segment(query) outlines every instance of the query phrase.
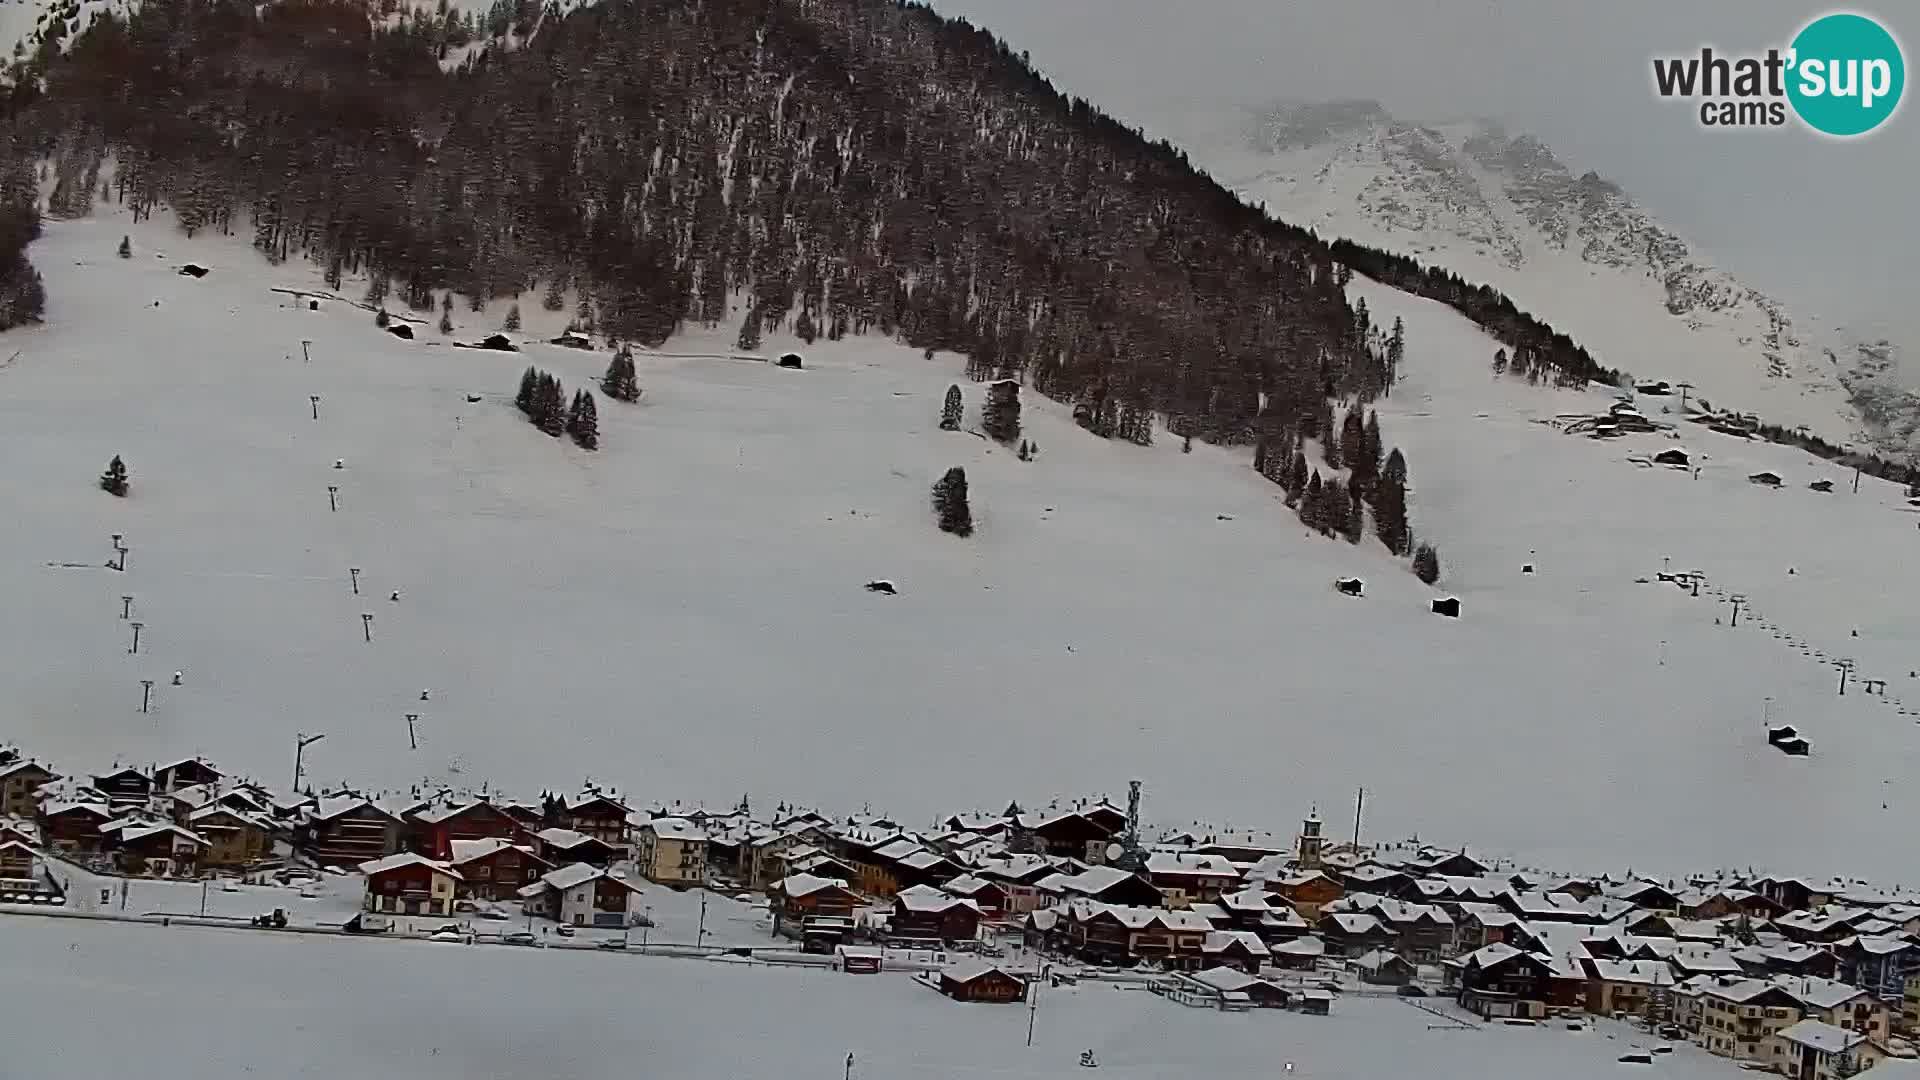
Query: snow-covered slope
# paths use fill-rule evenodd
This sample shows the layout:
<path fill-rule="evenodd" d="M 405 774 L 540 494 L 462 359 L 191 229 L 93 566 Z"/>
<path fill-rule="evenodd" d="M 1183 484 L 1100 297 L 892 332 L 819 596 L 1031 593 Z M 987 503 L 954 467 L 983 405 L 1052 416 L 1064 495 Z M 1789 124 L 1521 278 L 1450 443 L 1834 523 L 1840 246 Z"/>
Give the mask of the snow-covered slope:
<path fill-rule="evenodd" d="M 1819 466 L 1796 451 L 1702 435 L 1699 477 L 1629 464 L 1671 441 L 1589 442 L 1535 421 L 1608 401 L 1491 378 L 1488 340 L 1446 309 L 1356 281 L 1378 318 L 1407 320 L 1406 380 L 1381 412 L 1388 442 L 1408 450 L 1416 529 L 1440 546 L 1464 619 L 1429 614 L 1430 590 L 1378 547 L 1308 536 L 1240 451 L 1099 442 L 1058 408 L 1027 395 L 1026 432 L 1042 450 L 1031 465 L 974 434 L 937 431 L 940 399 L 961 365 L 870 338 L 813 345 L 803 372 L 721 358 L 731 342 L 694 333 L 641 360 L 642 403 L 601 402 L 598 454 L 537 434 L 511 405 L 519 371 L 531 362 L 579 388 L 603 371 L 608 356 L 531 344 L 519 356 L 454 349 L 430 330 L 402 343 L 344 302 L 311 311 L 270 287 L 316 287 L 312 267 L 265 265 L 239 240 L 134 225 L 103 209 L 92 219 L 51 223 L 32 253 L 51 294 L 48 324 L 0 338 L 0 597 L 2 736 L 76 769 L 194 752 L 284 785 L 297 732 L 328 734 L 307 752 L 308 778 L 396 788 L 427 774 L 533 793 L 594 777 L 641 799 L 790 799 L 850 811 L 868 803 L 916 822 L 953 809 L 1146 783 L 1150 818 L 1278 828 L 1368 787 L 1369 837 L 1419 833 L 1561 866 L 1663 868 L 1752 862 L 1911 879 L 1920 866 L 1906 840 L 1920 792 L 1892 781 L 1920 764 L 1920 729 L 1887 698 L 1834 695 L 1833 671 L 1764 628 L 1769 622 L 1904 689 L 1916 640 L 1914 520 L 1897 488 L 1869 480 L 1859 496 L 1805 491 Z M 928 487 L 950 465 L 968 468 L 978 533 L 961 541 L 933 529 Z M 1767 707 L 1811 734 L 1815 756 L 1795 761 L 1766 748 L 1759 724 Z M 1648 583 L 1665 558 L 1712 575 L 1700 599 Z M 1741 590 L 1763 623 L 1716 626 L 1715 589 Z M 93 482 L 114 453 L 132 470 L 132 497 L 112 499 Z M 467 338 L 499 326 L 499 306 L 454 318 Z M 102 569 L 114 532 L 132 549 L 125 574 Z M 1366 599 L 1341 597 L 1329 583 L 1347 573 L 1368 579 Z M 551 317 L 528 297 L 529 338 L 552 335 Z M 138 656 L 120 611 L 126 594 L 144 627 Z M 1745 482 L 1760 467 L 1788 479 L 1776 493 Z M 421 713 L 419 750 L 408 749 L 407 712 Z M 152 712 L 140 713 L 141 678 L 156 679 Z M 212 268 L 199 280 L 174 272 L 187 258 Z M 897 582 L 897 597 L 864 590 L 874 577 Z"/>
<path fill-rule="evenodd" d="M 15 55 L 14 49 L 29 54 L 49 42 L 60 48 L 84 30 L 96 15 L 107 10 L 126 11 L 132 0 L 0 0 L 0 49 L 8 50 L 7 56 Z"/>
<path fill-rule="evenodd" d="M 1913 443 L 1920 402 L 1897 377 L 1898 346 L 1799 315 L 1710 262 L 1616 186 L 1592 172 L 1576 176 L 1539 140 L 1484 122 L 1425 127 L 1400 121 L 1372 101 L 1341 101 L 1177 118 L 1161 126 L 1224 183 L 1284 218 L 1317 230 L 1407 254 L 1495 287 L 1597 353 L 1602 362 L 1644 380 L 1691 381 L 1715 407 L 1750 412 L 1789 427 L 1803 424 L 1836 443 L 1859 439 L 1902 450 Z"/>

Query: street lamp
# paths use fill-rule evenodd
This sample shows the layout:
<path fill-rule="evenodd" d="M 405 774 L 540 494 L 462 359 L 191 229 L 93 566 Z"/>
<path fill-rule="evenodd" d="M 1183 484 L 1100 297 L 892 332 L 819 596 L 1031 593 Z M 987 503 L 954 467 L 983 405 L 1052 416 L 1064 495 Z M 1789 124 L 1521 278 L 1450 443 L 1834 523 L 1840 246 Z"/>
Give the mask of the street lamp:
<path fill-rule="evenodd" d="M 296 733 L 296 761 L 293 782 L 294 794 L 298 795 L 303 774 L 303 758 L 305 747 L 326 737 L 324 733 L 309 736 Z"/>

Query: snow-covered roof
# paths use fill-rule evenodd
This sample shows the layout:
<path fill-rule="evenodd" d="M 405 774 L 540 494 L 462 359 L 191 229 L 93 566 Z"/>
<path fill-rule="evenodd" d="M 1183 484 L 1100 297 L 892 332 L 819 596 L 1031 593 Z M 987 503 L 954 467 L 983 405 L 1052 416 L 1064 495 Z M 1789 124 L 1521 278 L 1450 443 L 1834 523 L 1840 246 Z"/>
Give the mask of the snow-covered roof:
<path fill-rule="evenodd" d="M 47 773 L 50 776 L 56 775 L 50 768 L 31 759 L 21 759 L 0 766 L 0 780 L 8 777 L 32 769 Z"/>
<path fill-rule="evenodd" d="M 1301 957 L 1316 957 L 1324 955 L 1325 945 L 1322 939 L 1312 936 L 1304 936 L 1276 944 L 1270 949 L 1274 954 Z"/>
<path fill-rule="evenodd" d="M 951 864 L 951 860 L 934 852 L 921 850 L 894 860 L 901 866 L 918 870 L 927 870 L 944 863 Z"/>
<path fill-rule="evenodd" d="M 450 840 L 450 862 L 455 866 L 492 855 L 500 850 L 508 848 L 516 848 L 531 855 L 530 850 L 505 838 L 481 838 L 469 840 Z"/>
<path fill-rule="evenodd" d="M 1674 949 L 1670 960 L 1691 973 L 1738 973 L 1743 970 L 1729 950 L 1721 947 L 1702 944 L 1683 944 Z"/>
<path fill-rule="evenodd" d="M 1827 1010 L 1852 1002 L 1868 994 L 1867 990 L 1830 979 L 1805 976 L 1776 976 L 1771 982 L 1794 998 L 1812 1007 Z"/>
<path fill-rule="evenodd" d="M 847 884 L 843 879 L 817 877 L 810 874 L 800 873 L 791 875 L 776 882 L 773 888 L 788 897 L 802 897 L 831 888 L 847 889 Z"/>
<path fill-rule="evenodd" d="M 1385 922 L 1396 925 L 1410 924 L 1423 921 L 1449 927 L 1454 925 L 1453 919 L 1440 907 L 1429 904 L 1420 904 L 1394 900 L 1382 900 L 1367 909 Z"/>
<path fill-rule="evenodd" d="M 1263 984 L 1262 980 L 1236 967 L 1228 966 L 1220 966 L 1186 974 L 1186 978 L 1222 993 L 1240 993 L 1253 986 Z"/>
<path fill-rule="evenodd" d="M 1607 960 L 1591 960 L 1595 977 L 1604 981 L 1653 986 L 1672 986 L 1676 981 L 1672 970 L 1665 962 L 1646 960 L 1616 961 Z"/>
<path fill-rule="evenodd" d="M 1379 931 L 1384 929 L 1374 916 L 1365 914 L 1339 913 L 1326 916 L 1326 921 L 1330 921 L 1345 934 L 1356 935 Z"/>
<path fill-rule="evenodd" d="M 463 880 L 462 875 L 447 864 L 429 859 L 417 853 L 409 852 L 402 852 L 379 859 L 360 863 L 357 868 L 363 875 L 370 876 L 414 866 L 424 866 L 435 872 Z"/>
<path fill-rule="evenodd" d="M 270 822 L 256 815 L 217 802 L 202 807 L 189 813 L 187 819 L 190 824 L 198 824 L 223 815 L 233 818 L 253 827 L 271 831 L 272 827 Z"/>
<path fill-rule="evenodd" d="M 1408 961 L 1394 953 L 1378 949 L 1373 949 L 1354 960 L 1356 966 L 1363 970 L 1376 972 L 1385 967 L 1396 964 L 1411 966 Z"/>
<path fill-rule="evenodd" d="M 575 830 L 557 827 L 550 827 L 539 831 L 535 835 L 541 842 L 552 847 L 563 849 L 570 848 L 595 839 Z"/>
<path fill-rule="evenodd" d="M 1189 911 L 1177 911 L 1165 909 L 1103 904 L 1085 900 L 1075 900 L 1069 906 L 1069 917 L 1084 921 L 1101 916 L 1111 916 L 1130 929 L 1143 929 L 1157 924 L 1168 931 L 1190 931 L 1213 932 L 1212 923 Z"/>
<path fill-rule="evenodd" d="M 1148 856 L 1145 866 L 1148 875 L 1164 875 L 1215 878 L 1226 880 L 1238 880 L 1241 875 L 1223 856 L 1182 852 L 1158 852 Z"/>
<path fill-rule="evenodd" d="M 694 842 L 708 840 L 709 836 L 706 830 L 690 821 L 674 818 L 662 818 L 647 821 L 641 828 L 651 831 L 658 839 L 675 840 L 685 842 Z"/>
<path fill-rule="evenodd" d="M 1840 1053 L 1867 1041 L 1867 1036 L 1814 1019 L 1804 1019 L 1778 1032 L 1777 1038 L 1824 1053 Z"/>
<path fill-rule="evenodd" d="M 873 856 L 880 858 L 897 861 L 924 850 L 919 843 L 905 839 L 898 839 L 876 848 L 872 849 Z"/>
<path fill-rule="evenodd" d="M 927 885 L 917 885 L 897 892 L 895 900 L 909 912 L 928 914 L 940 913 L 957 907 L 963 907 L 978 911 L 978 907 L 972 900 L 954 896 L 938 888 Z"/>
<path fill-rule="evenodd" d="M 943 969 L 941 973 L 943 977 L 963 984 L 972 982 L 992 973 L 998 973 L 1006 977 L 1020 980 L 1021 976 L 1015 975 L 996 965 L 978 960 L 965 960 Z"/>
<path fill-rule="evenodd" d="M 576 862 L 551 871 L 541 877 L 540 881 L 555 890 L 565 891 L 604 876 L 612 880 L 605 870 L 586 863 Z"/>
<path fill-rule="evenodd" d="M 946 882 L 942 887 L 946 892 L 959 896 L 969 896 L 989 887 L 1000 888 L 997 884 L 989 882 L 971 874 L 963 874 Z"/>
<path fill-rule="evenodd" d="M 1203 952 L 1208 953 L 1222 952 L 1236 945 L 1249 951 L 1258 956 L 1265 956 L 1270 952 L 1269 948 L 1259 935 L 1250 931 L 1222 931 L 1216 930 L 1208 933 L 1203 943 Z"/>

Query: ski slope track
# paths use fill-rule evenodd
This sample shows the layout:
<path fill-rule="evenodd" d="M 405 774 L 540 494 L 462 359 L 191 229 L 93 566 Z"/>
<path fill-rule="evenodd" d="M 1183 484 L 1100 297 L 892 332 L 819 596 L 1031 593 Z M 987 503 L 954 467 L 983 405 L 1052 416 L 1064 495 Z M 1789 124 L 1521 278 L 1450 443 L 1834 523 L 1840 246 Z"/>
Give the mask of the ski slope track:
<path fill-rule="evenodd" d="M 1491 377 L 1488 339 L 1444 308 L 1357 280 L 1378 320 L 1407 320 L 1406 378 L 1381 410 L 1387 442 L 1408 452 L 1416 530 L 1439 545 L 1448 574 L 1428 589 L 1378 545 L 1309 536 L 1240 450 L 1101 442 L 1072 426 L 1064 407 L 1024 394 L 1032 464 L 973 433 L 937 431 L 942 396 L 961 364 L 872 338 L 814 343 L 801 372 L 725 357 L 733 336 L 693 332 L 640 359 L 641 403 L 601 400 L 598 454 L 537 433 L 511 404 L 520 370 L 532 363 L 587 387 L 609 356 L 534 344 L 561 328 L 530 294 L 520 355 L 454 349 L 426 323 L 413 343 L 380 332 L 364 309 L 334 300 L 315 311 L 272 288 L 320 288 L 313 267 L 266 264 L 238 239 L 180 233 L 101 208 L 95 218 L 51 223 L 32 251 L 50 292 L 47 324 L 0 338 L 0 597 L 1 741 L 77 770 L 197 753 L 281 787 L 290 779 L 295 732 L 327 734 L 306 753 L 308 780 L 397 790 L 426 776 L 529 794 L 595 779 L 636 800 L 798 801 L 844 812 L 870 805 L 916 822 L 961 808 L 1145 784 L 1148 818 L 1287 830 L 1312 804 L 1331 814 L 1368 788 L 1367 835 L 1460 843 L 1554 869 L 1662 871 L 1749 864 L 1913 882 L 1920 725 L 1894 701 L 1912 693 L 1916 520 L 1897 487 L 1868 479 L 1859 494 L 1808 492 L 1821 464 L 1785 448 L 1688 432 L 1700 475 L 1630 463 L 1676 442 L 1652 435 L 1599 444 L 1540 422 L 1611 401 Z M 968 469 L 976 534 L 962 541 L 934 529 L 929 485 L 953 464 Z M 1890 695 L 1841 697 L 1815 650 L 1853 657 Z M 1765 709 L 1811 736 L 1814 755 L 1792 760 L 1765 746 Z M 1701 598 L 1649 583 L 1663 560 L 1710 575 Z M 131 497 L 109 497 L 95 479 L 114 453 L 131 469 Z M 466 340 L 496 330 L 507 305 L 454 316 Z M 1742 592 L 1759 618 L 1728 628 L 1714 590 Z M 124 574 L 103 568 L 114 532 L 131 548 Z M 127 594 L 144 629 L 137 655 L 120 609 Z M 1427 611 L 1443 593 L 1463 599 L 1459 621 Z M 1345 574 L 1367 579 L 1363 600 L 1331 588 Z M 1763 467 L 1787 479 L 1776 492 L 1746 482 Z M 983 388 L 963 383 L 974 428 Z M 155 679 L 152 711 L 140 712 L 141 679 Z M 175 273 L 189 259 L 212 269 L 200 280 Z"/>

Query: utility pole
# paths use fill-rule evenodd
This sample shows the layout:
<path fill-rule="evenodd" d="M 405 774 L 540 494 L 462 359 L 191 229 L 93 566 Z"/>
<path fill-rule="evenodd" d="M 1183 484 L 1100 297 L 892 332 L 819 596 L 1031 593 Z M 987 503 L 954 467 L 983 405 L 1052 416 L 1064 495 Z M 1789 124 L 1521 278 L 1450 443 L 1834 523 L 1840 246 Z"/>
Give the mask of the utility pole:
<path fill-rule="evenodd" d="M 419 714 L 415 713 L 407 713 L 405 717 L 407 724 L 410 745 L 410 749 L 417 750 L 417 741 L 415 727 L 416 722 L 419 718 Z"/>
<path fill-rule="evenodd" d="M 130 654 L 137 654 L 140 640 L 140 633 L 143 628 L 144 623 L 138 621 L 130 622 L 131 628 L 133 632 L 131 645 L 129 651 Z"/>
<path fill-rule="evenodd" d="M 330 511 L 337 512 L 337 496 L 339 489 L 337 485 L 328 485 L 327 489 L 329 494 Z"/>
<path fill-rule="evenodd" d="M 1730 627 L 1737 627 L 1741 607 L 1745 602 L 1747 598 L 1742 594 L 1737 594 L 1729 598 L 1733 607 Z"/>
<path fill-rule="evenodd" d="M 370 628 L 373 617 L 372 613 L 362 613 L 361 617 L 363 620 L 363 633 L 366 642 L 370 643 L 371 639 Z"/>
<path fill-rule="evenodd" d="M 1839 687 L 1839 696 L 1845 696 L 1847 683 L 1850 672 L 1855 664 L 1851 659 L 1842 659 L 1835 664 L 1840 670 Z"/>
<path fill-rule="evenodd" d="M 706 932 L 704 927 L 707 911 L 707 891 L 703 888 L 701 894 L 701 903 L 696 942 L 697 947 L 704 945 L 704 937 Z M 852 1055 L 849 1054 L 849 1070 L 851 1067 Z"/>
<path fill-rule="evenodd" d="M 1861 474 L 1862 469 L 1860 464 L 1856 463 L 1852 487 L 1853 493 L 1859 493 Z"/>
<path fill-rule="evenodd" d="M 317 421 L 318 417 L 318 403 L 320 399 L 318 394 L 309 395 L 312 414 L 312 419 Z"/>
<path fill-rule="evenodd" d="M 360 569 L 352 566 L 349 570 L 353 595 L 359 595 L 358 580 L 358 576 Z"/>
<path fill-rule="evenodd" d="M 850 1051 L 847 1056 L 845 1064 L 845 1071 L 844 1076 L 845 1080 L 851 1080 L 852 1072 L 855 1058 L 854 1053 Z"/>
<path fill-rule="evenodd" d="M 1026 1039 L 1026 1046 L 1030 1048 L 1033 1043 L 1039 993 L 1047 978 L 1049 966 L 1043 964 L 1038 970 L 1035 978 L 1029 985 L 1028 1003 L 1029 1007 L 1029 1020 Z"/>
<path fill-rule="evenodd" d="M 1353 846 L 1357 854 L 1359 849 L 1361 830 L 1361 824 L 1364 805 L 1364 787 L 1357 789 L 1353 839 Z"/>
<path fill-rule="evenodd" d="M 202 885 L 202 892 L 200 908 L 200 915 L 203 919 L 206 915 L 208 895 L 209 880 L 203 878 Z"/>
<path fill-rule="evenodd" d="M 310 364 L 310 346 L 312 341 L 304 339 L 301 342 L 303 353 L 303 361 Z"/>
<path fill-rule="evenodd" d="M 1684 381 L 1675 384 L 1676 388 L 1681 390 L 1682 396 L 1682 405 L 1683 413 L 1686 411 L 1688 403 L 1688 392 L 1693 388 L 1693 384 Z"/>
<path fill-rule="evenodd" d="M 309 736 L 296 733 L 296 761 L 294 771 L 293 784 L 294 794 L 298 794 L 303 776 L 303 758 L 305 747 L 326 737 L 324 733 Z"/>
<path fill-rule="evenodd" d="M 123 595 L 121 598 L 123 602 L 123 610 L 121 618 L 124 620 L 130 619 L 130 607 L 134 597 L 130 595 Z"/>
<path fill-rule="evenodd" d="M 151 689 L 154 684 L 154 680 L 150 679 L 142 679 L 143 695 L 141 709 L 142 714 L 150 712 L 150 703 Z"/>

